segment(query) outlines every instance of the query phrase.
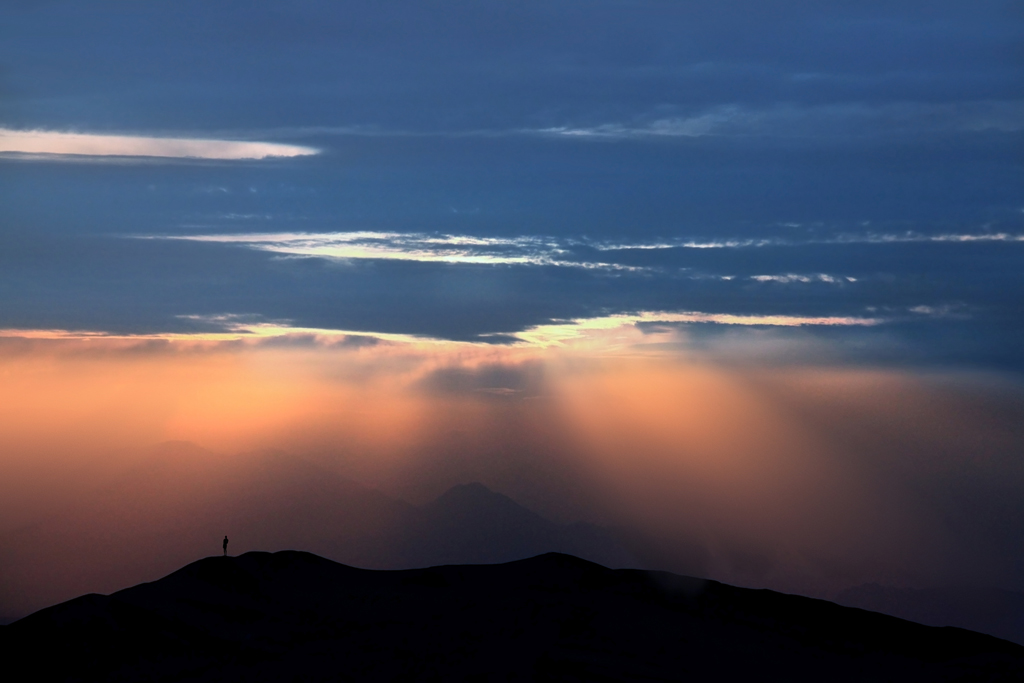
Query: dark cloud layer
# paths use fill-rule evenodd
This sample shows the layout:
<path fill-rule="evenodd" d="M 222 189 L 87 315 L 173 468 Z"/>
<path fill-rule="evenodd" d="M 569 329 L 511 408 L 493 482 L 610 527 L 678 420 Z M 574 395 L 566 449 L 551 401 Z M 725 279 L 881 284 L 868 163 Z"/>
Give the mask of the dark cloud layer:
<path fill-rule="evenodd" d="M 324 124 L 326 110 L 347 112 L 345 123 L 463 128 L 466 124 L 489 127 L 573 116 L 578 124 L 598 116 L 676 105 L 795 102 L 955 101 L 1000 98 L 1019 89 L 1020 12 L 1012 2 L 847 3 L 739 2 L 401 2 L 291 3 L 286 11 L 271 3 L 173 3 L 139 6 L 112 2 L 84 7 L 68 2 L 7 6 L 5 45 L 25 65 L 7 77 L 12 91 L 24 93 L 7 106 L 21 125 L 35 125 L 34 114 L 47 114 L 46 125 L 66 125 L 69 112 L 79 124 L 170 128 Z M 181 103 L 169 110 L 160 106 L 169 100 Z"/>
<path fill-rule="evenodd" d="M 886 321 L 875 329 L 813 332 L 853 356 L 898 363 L 949 363 L 1021 368 L 1022 140 L 1024 125 L 1021 12 L 1011 3 L 608 2 L 367 3 L 145 3 L 8 3 L 0 14 L 0 128 L 70 130 L 290 142 L 321 150 L 313 157 L 226 162 L 127 158 L 0 158 L 0 327 L 78 329 L 131 333 L 210 331 L 241 318 L 309 327 L 509 342 L 518 331 L 546 322 L 645 310 L 761 315 L 869 317 Z M 374 259 L 289 258 L 248 245 L 133 238 L 348 231 L 549 241 L 559 252 L 543 264 L 416 262 L 385 255 Z M 696 250 L 685 243 L 738 245 Z"/>

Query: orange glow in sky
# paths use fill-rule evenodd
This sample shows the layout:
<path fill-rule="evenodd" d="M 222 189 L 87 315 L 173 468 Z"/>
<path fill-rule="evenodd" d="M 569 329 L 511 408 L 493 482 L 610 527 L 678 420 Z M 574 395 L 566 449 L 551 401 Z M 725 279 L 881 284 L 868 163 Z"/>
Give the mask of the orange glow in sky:
<path fill-rule="evenodd" d="M 480 481 L 552 519 L 641 528 L 656 537 L 680 541 L 676 569 L 752 585 L 820 591 L 861 581 L 967 571 L 934 498 L 962 486 L 978 490 L 1021 479 L 1014 449 L 1023 441 L 1015 404 L 1003 403 L 976 378 L 965 385 L 889 371 L 825 366 L 738 366 L 668 344 L 673 335 L 618 328 L 552 347 L 387 342 L 349 345 L 299 338 L 272 343 L 231 340 L 4 339 L 0 351 L 0 551 L 4 534 L 73 506 L 146 459 L 155 443 L 188 440 L 245 469 L 246 453 L 275 448 L 412 503 L 427 502 L 455 484 Z M 975 560 L 999 546 L 975 535 Z M 1000 559 L 994 556 L 984 564 L 997 577 Z M 105 524 L 119 524 L 116 510 L 106 513 Z"/>

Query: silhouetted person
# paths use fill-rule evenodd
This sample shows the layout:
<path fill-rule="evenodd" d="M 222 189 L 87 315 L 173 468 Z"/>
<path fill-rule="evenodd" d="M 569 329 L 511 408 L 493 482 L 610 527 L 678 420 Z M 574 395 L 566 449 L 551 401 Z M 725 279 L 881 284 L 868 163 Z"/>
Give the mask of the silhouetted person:
<path fill-rule="evenodd" d="M 223 551 L 225 558 L 227 553 L 226 554 L 228 543 L 228 538 L 229 537 L 225 536 L 223 542 Z"/>

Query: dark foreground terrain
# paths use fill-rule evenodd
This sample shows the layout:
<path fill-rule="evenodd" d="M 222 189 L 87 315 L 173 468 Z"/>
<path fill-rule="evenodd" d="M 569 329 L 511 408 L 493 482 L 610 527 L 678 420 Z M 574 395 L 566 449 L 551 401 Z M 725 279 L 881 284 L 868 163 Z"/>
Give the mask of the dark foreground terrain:
<path fill-rule="evenodd" d="M 92 594 L 46 609 L 0 629 L 0 651 L 5 671 L 23 671 L 36 680 L 258 681 L 361 680 L 712 680 L 873 681 L 1024 680 L 1024 647 L 961 629 L 929 627 L 827 602 L 653 572 L 608 569 L 567 555 L 551 554 L 501 565 L 470 565 L 399 571 L 359 570 L 306 553 L 292 551 L 201 559 L 162 579 L 105 596 Z"/>
<path fill-rule="evenodd" d="M 935 626 L 953 625 L 994 636 L 1024 645 L 1024 593 L 985 587 L 959 586 L 918 589 L 883 586 L 872 583 L 848 589 L 837 595 L 835 601 L 839 604 L 891 615 L 919 623 Z"/>

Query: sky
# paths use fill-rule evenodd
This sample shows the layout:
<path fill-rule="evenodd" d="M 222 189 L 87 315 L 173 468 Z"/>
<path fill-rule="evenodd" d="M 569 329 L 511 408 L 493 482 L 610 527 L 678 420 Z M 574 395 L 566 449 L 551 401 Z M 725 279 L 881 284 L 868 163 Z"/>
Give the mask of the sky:
<path fill-rule="evenodd" d="M 699 570 L 724 580 L 821 594 L 869 580 L 915 586 L 967 581 L 1024 590 L 1024 186 L 1024 9 L 1009 0 L 867 2 L 598 0 L 394 2 L 10 2 L 0 5 L 0 477 L 0 535 L 66 509 L 158 442 L 183 439 L 222 456 L 277 447 L 411 502 L 425 501 L 457 483 L 480 481 L 553 518 L 637 526 L 702 552 Z"/>

